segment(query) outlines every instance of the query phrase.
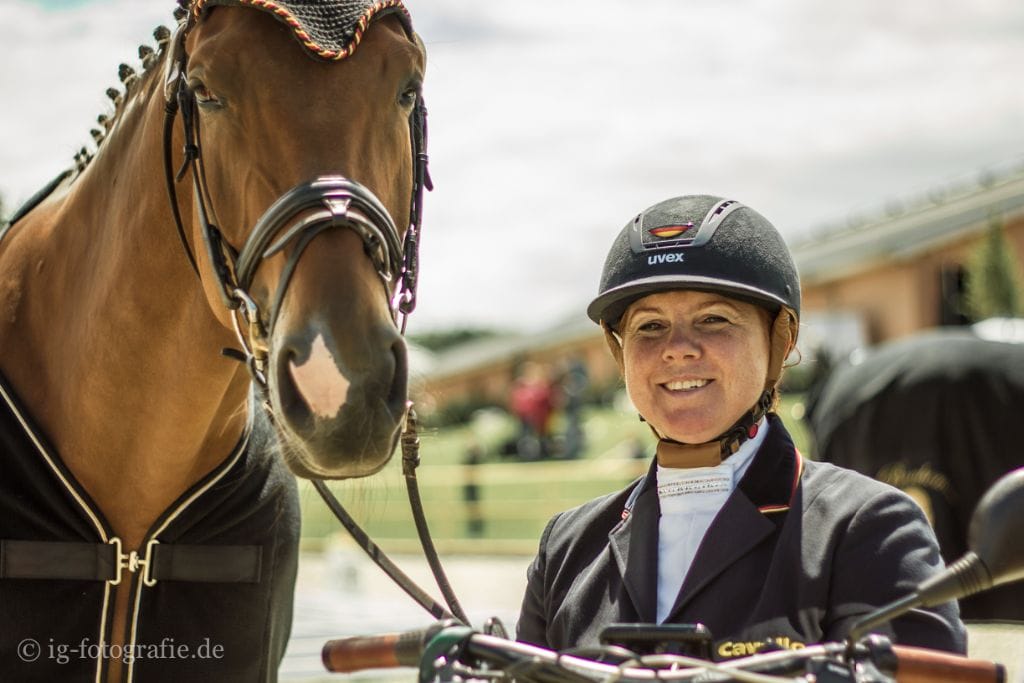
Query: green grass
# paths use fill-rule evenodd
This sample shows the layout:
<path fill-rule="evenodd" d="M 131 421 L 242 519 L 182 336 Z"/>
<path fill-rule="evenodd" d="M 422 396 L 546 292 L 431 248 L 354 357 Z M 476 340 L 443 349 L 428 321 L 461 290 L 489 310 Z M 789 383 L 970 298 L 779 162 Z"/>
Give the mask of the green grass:
<path fill-rule="evenodd" d="M 487 541 L 488 549 L 506 547 L 515 552 L 531 552 L 549 518 L 557 512 L 617 490 L 646 471 L 654 441 L 647 426 L 626 409 L 588 409 L 584 414 L 585 451 L 579 460 L 550 460 L 526 463 L 501 460 L 497 453 L 500 443 L 514 435 L 515 425 L 509 418 L 487 413 L 471 424 L 421 433 L 420 464 L 416 475 L 432 534 L 440 549 L 472 549 L 479 540 Z M 399 453 L 390 464 L 371 478 L 334 483 L 331 488 L 364 529 L 386 549 L 411 547 L 416 536 L 407 500 Z M 305 483 L 300 486 L 303 508 L 303 537 L 306 544 L 315 545 L 339 532 L 344 533 L 311 486 Z M 481 491 L 477 510 L 484 521 L 484 533 L 478 540 L 468 534 L 469 507 L 463 498 L 463 486 L 472 475 Z M 779 412 L 802 452 L 809 456 L 805 429 L 793 411 L 799 400 L 784 399 Z M 471 443 L 479 444 L 485 452 L 484 464 L 468 467 L 461 463 Z M 639 446 L 646 457 L 636 460 L 631 454 Z M 553 430 L 558 433 L 562 426 L 556 423 Z"/>

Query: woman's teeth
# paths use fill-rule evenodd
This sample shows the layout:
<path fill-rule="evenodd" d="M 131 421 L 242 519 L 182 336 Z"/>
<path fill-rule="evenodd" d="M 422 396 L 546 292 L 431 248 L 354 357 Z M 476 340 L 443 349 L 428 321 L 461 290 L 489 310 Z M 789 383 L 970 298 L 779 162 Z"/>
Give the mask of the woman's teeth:
<path fill-rule="evenodd" d="M 710 380 L 703 379 L 698 380 L 676 381 L 668 382 L 664 385 L 667 389 L 674 391 L 687 390 L 703 387 L 708 384 Z"/>

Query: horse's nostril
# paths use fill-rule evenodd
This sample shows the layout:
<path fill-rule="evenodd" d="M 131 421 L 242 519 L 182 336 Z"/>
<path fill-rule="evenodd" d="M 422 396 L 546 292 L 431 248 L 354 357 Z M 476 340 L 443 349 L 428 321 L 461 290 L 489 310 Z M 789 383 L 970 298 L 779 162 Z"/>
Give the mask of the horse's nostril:
<path fill-rule="evenodd" d="M 312 425 L 313 416 L 308 406 L 292 369 L 296 362 L 296 354 L 291 350 L 282 350 L 275 362 L 275 371 L 271 374 L 272 379 L 271 386 L 277 410 L 295 426 L 302 425 L 304 429 Z"/>
<path fill-rule="evenodd" d="M 398 338 L 391 348 L 394 361 L 394 370 L 390 389 L 386 399 L 386 404 L 393 417 L 397 420 L 403 416 L 406 409 L 408 377 L 408 354 L 404 339 Z"/>

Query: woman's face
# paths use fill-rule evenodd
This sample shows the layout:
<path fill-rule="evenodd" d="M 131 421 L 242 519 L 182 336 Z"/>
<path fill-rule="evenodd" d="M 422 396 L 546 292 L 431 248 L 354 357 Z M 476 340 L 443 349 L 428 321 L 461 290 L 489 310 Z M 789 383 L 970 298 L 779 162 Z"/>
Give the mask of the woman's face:
<path fill-rule="evenodd" d="M 769 313 L 761 307 L 712 293 L 676 290 L 649 295 L 631 304 L 618 327 L 623 343 L 624 369 L 626 388 L 635 407 L 660 435 L 684 443 L 702 443 L 718 437 L 756 403 L 764 389 L 769 359 Z"/>

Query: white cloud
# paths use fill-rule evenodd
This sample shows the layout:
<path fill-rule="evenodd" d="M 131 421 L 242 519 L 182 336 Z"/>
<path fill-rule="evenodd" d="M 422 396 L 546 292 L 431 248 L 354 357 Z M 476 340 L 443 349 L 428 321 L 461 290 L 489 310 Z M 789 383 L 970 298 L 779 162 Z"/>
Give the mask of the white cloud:
<path fill-rule="evenodd" d="M 75 152 L 83 146 L 93 146 L 89 130 L 96 126 L 96 116 L 110 111 L 110 103 L 105 94 L 107 87 L 118 86 L 117 65 L 124 62 L 138 69 L 137 46 L 141 43 L 153 44 L 152 31 L 159 24 L 171 25 L 174 3 L 160 0 L 96 0 L 64 10 L 45 10 L 29 0 L 5 0 L 0 6 L 0 88 L 4 97 L 0 117 L 0 191 L 9 203 L 18 203 L 71 164 Z"/>
<path fill-rule="evenodd" d="M 437 186 L 426 205 L 420 309 L 411 322 L 414 331 L 450 324 L 517 324 L 539 327 L 584 306 L 594 288 L 607 246 L 617 229 L 637 210 L 671 195 L 697 191 L 727 194 L 749 203 L 794 237 L 820 223 L 841 220 L 847 212 L 1024 155 L 1024 99 L 1017 74 L 1024 59 L 1024 6 L 1016 0 L 951 1 L 917 0 L 889 4 L 751 0 L 729 2 L 652 0 L 640 6 L 620 0 L 487 0 L 406 0 L 430 54 L 426 90 L 430 119 L 432 172 Z M 115 83 L 116 65 L 132 57 L 156 24 L 170 22 L 171 0 L 99 0 L 66 12 L 44 13 L 25 0 L 9 0 L 0 6 L 0 79 L 6 100 L 0 112 L 0 189 L 9 200 L 25 197 L 68 163 L 105 105 L 104 88 Z"/>

